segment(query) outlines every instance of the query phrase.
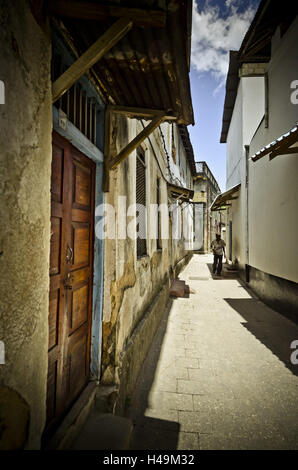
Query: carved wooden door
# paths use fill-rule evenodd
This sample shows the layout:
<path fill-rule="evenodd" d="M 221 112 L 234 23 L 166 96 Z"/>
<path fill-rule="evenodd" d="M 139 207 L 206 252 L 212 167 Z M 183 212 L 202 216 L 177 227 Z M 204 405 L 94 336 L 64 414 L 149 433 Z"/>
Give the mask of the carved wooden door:
<path fill-rule="evenodd" d="M 85 387 L 89 379 L 90 359 L 90 345 L 92 302 L 94 230 L 94 202 L 95 164 L 54 131 L 53 138 L 52 177 L 51 182 L 51 238 L 50 261 L 50 285 L 49 330 L 47 408 L 47 430 L 55 427 Z"/>

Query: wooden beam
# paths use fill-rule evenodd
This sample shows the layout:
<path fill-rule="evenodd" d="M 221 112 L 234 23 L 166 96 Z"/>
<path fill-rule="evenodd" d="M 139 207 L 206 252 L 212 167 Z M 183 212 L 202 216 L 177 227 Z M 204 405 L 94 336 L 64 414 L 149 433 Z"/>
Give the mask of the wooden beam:
<path fill-rule="evenodd" d="M 105 192 L 109 192 L 109 168 L 110 154 L 111 132 L 111 113 L 108 105 L 105 114 L 105 124 L 104 145 L 104 163 L 103 184 L 103 191 Z"/>
<path fill-rule="evenodd" d="M 187 195 L 189 198 L 193 197 L 194 191 L 187 188 L 179 187 L 178 186 L 169 184 L 168 187 L 168 188 L 171 192 L 176 193 L 183 195 Z"/>
<path fill-rule="evenodd" d="M 65 17 L 78 18 L 84 20 L 102 21 L 112 17 L 120 18 L 121 17 L 132 20 L 137 26 L 148 26 L 160 28 L 164 27 L 166 23 L 166 12 L 159 10 L 146 10 L 135 8 L 130 8 L 122 6 L 112 5 L 107 5 L 89 2 L 65 0 L 52 0 L 48 2 L 49 11 L 56 15 Z"/>
<path fill-rule="evenodd" d="M 94 44 L 87 49 L 79 59 L 74 63 L 53 83 L 52 96 L 53 103 L 60 98 L 68 89 L 110 49 L 131 29 L 133 22 L 126 18 L 121 18 L 110 27 Z"/>
<path fill-rule="evenodd" d="M 294 145 L 298 140 L 298 131 L 297 129 L 294 131 L 290 131 L 288 136 L 284 137 L 282 135 L 282 140 L 278 141 L 273 145 L 268 146 L 268 148 L 265 147 L 260 153 L 259 155 L 255 155 L 254 157 L 251 157 L 252 161 L 257 161 L 262 158 L 266 155 L 270 154 L 269 159 L 270 157 L 270 160 L 281 154 L 296 153 L 295 151 L 290 150 L 290 149 L 292 145 Z M 289 153 L 288 150 L 289 150 L 291 151 Z"/>
<path fill-rule="evenodd" d="M 156 116 L 151 122 L 151 123 L 146 126 L 124 149 L 120 151 L 118 155 L 113 158 L 110 163 L 110 169 L 114 169 L 120 163 L 132 152 L 155 130 L 164 120 L 165 116 Z"/>
<path fill-rule="evenodd" d="M 151 119 L 151 120 L 155 117 L 160 116 L 164 116 L 164 120 L 175 120 L 178 118 L 174 116 L 168 111 L 146 108 L 131 107 L 125 106 L 113 105 L 109 105 L 111 111 L 116 113 L 121 114 L 129 118 L 136 118 Z"/>
<path fill-rule="evenodd" d="M 298 154 L 298 147 L 293 147 L 295 148 L 285 148 L 277 149 L 277 150 L 270 153 L 269 156 L 269 160 L 271 160 L 280 155 L 297 154 Z"/>
<path fill-rule="evenodd" d="M 268 30 L 265 34 L 252 45 L 248 48 L 245 54 L 246 57 L 250 57 L 252 56 L 266 45 L 271 41 L 272 32 L 270 30 L 268 33 Z"/>

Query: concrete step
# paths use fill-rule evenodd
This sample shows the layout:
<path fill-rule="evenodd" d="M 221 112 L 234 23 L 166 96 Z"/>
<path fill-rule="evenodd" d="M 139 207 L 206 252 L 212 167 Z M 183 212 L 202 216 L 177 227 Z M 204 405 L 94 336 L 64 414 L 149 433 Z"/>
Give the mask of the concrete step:
<path fill-rule="evenodd" d="M 108 413 L 104 414 L 100 413 L 97 411 L 90 412 L 90 414 L 82 430 L 77 438 L 73 443 L 71 449 L 74 450 L 128 450 L 133 429 L 133 424 L 130 419 Z"/>
<path fill-rule="evenodd" d="M 114 414 L 115 412 L 116 403 L 118 398 L 118 387 L 114 385 L 98 385 L 97 389 L 94 402 L 95 410 L 101 413 L 109 413 Z"/>

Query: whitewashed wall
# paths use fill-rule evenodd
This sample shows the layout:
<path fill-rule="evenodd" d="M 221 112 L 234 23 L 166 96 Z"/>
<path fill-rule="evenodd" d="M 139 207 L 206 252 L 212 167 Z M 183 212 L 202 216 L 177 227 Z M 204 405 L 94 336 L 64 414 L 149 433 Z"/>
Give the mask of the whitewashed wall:
<path fill-rule="evenodd" d="M 256 162 L 250 162 L 249 218 L 250 222 L 249 238 L 250 246 L 250 264 L 255 267 L 267 273 L 293 281 L 298 282 L 298 252 L 297 248 L 298 230 L 298 212 L 297 208 L 298 200 L 298 154 L 280 156 L 270 162 L 268 155 Z M 269 91 L 269 127 L 265 128 L 264 121 L 253 138 L 250 147 L 250 156 L 266 145 L 293 127 L 298 120 L 298 105 L 292 103 L 290 98 L 293 91 L 290 87 L 291 82 L 298 79 L 298 62 L 297 47 L 298 22 L 297 18 L 281 40 L 278 29 L 273 39 L 273 55 L 268 67 Z"/>

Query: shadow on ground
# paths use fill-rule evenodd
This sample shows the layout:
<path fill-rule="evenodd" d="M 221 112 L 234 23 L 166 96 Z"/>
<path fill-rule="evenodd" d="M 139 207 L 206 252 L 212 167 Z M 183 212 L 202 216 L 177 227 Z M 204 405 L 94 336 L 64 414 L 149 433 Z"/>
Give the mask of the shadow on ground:
<path fill-rule="evenodd" d="M 291 344 L 294 340 L 298 340 L 297 325 L 290 320 L 284 317 L 279 313 L 267 307 L 264 308 L 264 304 L 259 300 L 254 298 L 244 299 L 225 298 L 224 300 L 236 311 L 242 316 L 246 323 L 241 324 L 271 351 L 294 375 L 298 376 L 298 365 L 293 365 L 290 358 L 293 351 Z"/>
<path fill-rule="evenodd" d="M 218 277 L 216 273 L 215 275 L 213 272 L 213 264 L 211 263 L 207 263 L 208 268 L 212 277 L 212 279 L 217 280 L 237 279 L 238 279 L 238 272 L 234 270 L 230 270 L 227 268 L 228 264 L 227 263 L 223 263 L 222 270 L 222 277 Z"/>
<path fill-rule="evenodd" d="M 151 390 L 160 355 L 167 326 L 170 310 L 173 303 L 174 299 L 170 299 L 167 305 L 166 311 L 161 321 L 160 326 L 151 345 L 146 358 L 144 362 L 135 387 L 135 391 L 131 398 L 131 403 L 134 404 L 127 409 L 126 416 L 133 420 L 134 428 L 130 448 L 132 450 L 173 450 L 177 449 L 179 432 L 180 427 L 178 423 L 170 420 L 160 419 L 150 416 L 145 416 L 145 412 L 150 406 L 150 390 Z M 155 410 L 150 410 L 152 415 Z"/>

